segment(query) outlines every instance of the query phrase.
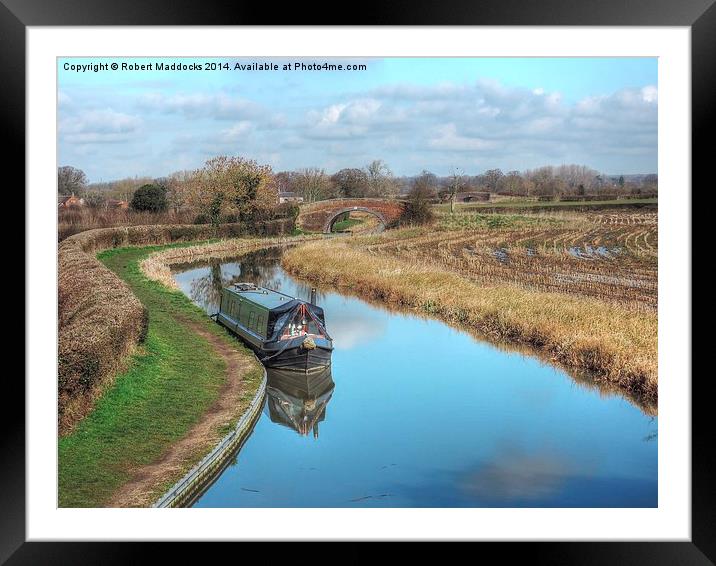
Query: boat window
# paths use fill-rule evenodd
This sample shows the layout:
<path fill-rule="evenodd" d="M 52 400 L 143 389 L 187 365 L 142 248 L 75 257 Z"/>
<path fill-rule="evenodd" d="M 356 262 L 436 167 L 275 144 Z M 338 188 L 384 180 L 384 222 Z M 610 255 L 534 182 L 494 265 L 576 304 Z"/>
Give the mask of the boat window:
<path fill-rule="evenodd" d="M 258 316 L 257 325 L 257 332 L 262 335 L 263 335 L 263 322 L 264 318 L 262 314 Z"/>
<path fill-rule="evenodd" d="M 255 316 L 255 312 L 251 311 L 249 315 L 249 322 L 248 326 L 250 330 L 251 329 L 254 327 Z"/>

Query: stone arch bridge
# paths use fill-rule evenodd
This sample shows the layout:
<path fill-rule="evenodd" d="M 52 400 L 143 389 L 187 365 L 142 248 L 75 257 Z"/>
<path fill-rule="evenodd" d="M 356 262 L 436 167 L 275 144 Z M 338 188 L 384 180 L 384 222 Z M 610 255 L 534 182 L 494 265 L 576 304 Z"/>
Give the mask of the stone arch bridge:
<path fill-rule="evenodd" d="M 369 213 L 377 217 L 381 224 L 380 229 L 381 231 L 399 218 L 403 209 L 401 201 L 390 199 L 351 198 L 353 199 L 332 199 L 301 205 L 299 214 L 296 221 L 296 226 L 305 231 L 330 233 L 333 225 L 340 216 L 346 212 L 361 211 Z"/>

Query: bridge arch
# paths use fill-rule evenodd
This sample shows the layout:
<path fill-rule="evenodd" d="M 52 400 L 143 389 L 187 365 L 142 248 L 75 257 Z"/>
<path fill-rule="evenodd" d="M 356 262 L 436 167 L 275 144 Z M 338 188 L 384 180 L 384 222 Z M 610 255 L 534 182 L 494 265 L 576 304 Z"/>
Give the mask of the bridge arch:
<path fill-rule="evenodd" d="M 381 231 L 399 220 L 403 211 L 403 203 L 397 199 L 379 198 L 341 198 L 314 202 L 301 205 L 299 213 L 296 219 L 296 226 L 306 232 L 329 232 L 337 217 L 348 212 L 361 211 L 372 215 L 379 220 Z"/>
<path fill-rule="evenodd" d="M 368 213 L 374 216 L 379 220 L 380 224 L 376 231 L 380 232 L 384 230 L 387 224 L 387 222 L 384 215 L 380 212 L 370 208 L 361 206 L 354 206 L 350 207 L 346 207 L 335 212 L 331 212 L 331 215 L 323 226 L 323 233 L 330 233 L 334 224 L 340 216 L 346 213 L 355 212 L 359 211 Z"/>

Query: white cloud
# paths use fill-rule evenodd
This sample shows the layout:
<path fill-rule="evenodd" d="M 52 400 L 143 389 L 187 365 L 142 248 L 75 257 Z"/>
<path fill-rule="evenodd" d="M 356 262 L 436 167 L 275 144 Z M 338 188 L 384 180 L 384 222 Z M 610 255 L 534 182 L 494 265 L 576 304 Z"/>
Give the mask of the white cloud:
<path fill-rule="evenodd" d="M 308 126 L 330 132 L 333 127 L 332 133 L 336 134 L 343 128 L 347 126 L 353 126 L 359 129 L 369 126 L 378 120 L 385 118 L 379 114 L 382 105 L 380 101 L 372 98 L 366 98 L 333 104 L 320 110 L 312 110 L 307 113 Z M 344 131 L 356 130 L 356 128 L 348 128 Z"/>
<path fill-rule="evenodd" d="M 436 149 L 456 151 L 478 151 L 488 149 L 494 147 L 494 143 L 475 137 L 470 137 L 459 135 L 455 124 L 451 123 L 437 128 L 437 135 L 428 140 L 429 147 Z"/>
<path fill-rule="evenodd" d="M 493 167 L 521 170 L 547 164 L 584 163 L 607 173 L 656 171 L 658 88 L 651 85 L 570 101 L 542 87 L 518 88 L 483 79 L 462 84 L 444 83 L 435 85 L 399 84 L 353 92 L 321 92 L 319 98 L 310 97 L 296 84 L 267 108 L 265 96 L 210 91 L 189 93 L 166 91 L 136 98 L 128 95 L 123 106 L 96 107 L 96 93 L 75 90 L 59 91 L 60 135 L 76 155 L 96 143 L 129 142 L 149 159 L 158 154 L 193 156 L 197 165 L 211 155 L 232 153 L 256 158 L 262 156 L 289 169 L 312 165 L 330 168 L 359 167 L 378 157 L 386 160 L 397 174 L 412 174 L 424 168 L 444 175 L 454 164 L 476 172 Z M 120 151 L 105 146 L 102 161 L 120 160 Z M 104 170 L 106 165 L 92 165 L 87 169 Z M 84 158 L 78 158 L 76 165 L 88 167 Z"/>
<path fill-rule="evenodd" d="M 58 104 L 61 107 L 65 107 L 71 104 L 72 100 L 63 90 L 59 89 L 57 98 Z"/>
<path fill-rule="evenodd" d="M 656 86 L 650 85 L 641 89 L 642 97 L 644 101 L 649 103 L 658 101 L 658 90 Z"/>
<path fill-rule="evenodd" d="M 230 142 L 245 139 L 248 134 L 253 130 L 254 127 L 251 121 L 240 121 L 229 128 L 222 130 L 218 136 L 221 141 Z"/>
<path fill-rule="evenodd" d="M 146 110 L 155 110 L 165 113 L 178 113 L 190 118 L 201 118 L 206 117 L 221 120 L 232 120 L 257 116 L 261 114 L 261 109 L 259 105 L 252 101 L 222 93 L 216 94 L 199 93 L 191 94 L 177 94 L 168 96 L 158 93 L 152 93 L 143 96 L 139 102 L 140 107 Z"/>
<path fill-rule="evenodd" d="M 306 125 L 293 130 L 313 144 L 326 142 L 325 153 L 359 155 L 369 147 L 372 155 L 380 154 L 390 161 L 390 155 L 410 156 L 429 163 L 450 161 L 449 152 L 460 152 L 466 161 L 471 153 L 490 165 L 522 169 L 542 164 L 586 160 L 591 165 L 599 167 L 599 155 L 612 155 L 621 147 L 626 154 L 653 155 L 655 164 L 656 138 L 656 88 L 625 89 L 606 96 L 588 97 L 575 103 L 566 103 L 559 92 L 548 92 L 541 88 L 530 89 L 509 87 L 492 80 L 480 80 L 470 85 L 442 85 L 438 86 L 398 85 L 373 90 L 362 97 L 356 92 L 350 99 L 338 100 L 327 106 L 309 111 Z M 346 140 L 347 145 L 327 144 L 339 140 Z"/>
<path fill-rule="evenodd" d="M 110 108 L 98 110 L 90 110 L 68 116 L 62 119 L 59 124 L 59 132 L 63 139 L 70 143 L 109 143 L 126 141 L 139 131 L 142 125 L 142 120 L 136 116 L 116 111 Z"/>
<path fill-rule="evenodd" d="M 347 104 L 336 104 L 330 106 L 322 111 L 321 113 L 313 113 L 309 116 L 315 116 L 317 119 L 317 126 L 323 126 L 337 123 L 343 111 L 347 106 Z"/>

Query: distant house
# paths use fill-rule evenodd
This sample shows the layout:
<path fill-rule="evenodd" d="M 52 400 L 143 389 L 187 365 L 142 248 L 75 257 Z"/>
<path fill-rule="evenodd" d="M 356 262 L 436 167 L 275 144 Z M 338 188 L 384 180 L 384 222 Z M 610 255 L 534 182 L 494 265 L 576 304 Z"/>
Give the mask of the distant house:
<path fill-rule="evenodd" d="M 125 210 L 129 208 L 129 201 L 112 199 L 108 199 L 106 202 L 107 209 L 120 209 Z"/>
<path fill-rule="evenodd" d="M 68 196 L 66 195 L 58 197 L 58 208 L 60 209 L 75 208 L 85 206 L 85 202 L 83 198 L 77 197 L 73 193 Z"/>
<path fill-rule="evenodd" d="M 278 203 L 281 204 L 291 202 L 300 203 L 304 200 L 302 196 L 298 195 L 294 192 L 278 192 Z"/>

